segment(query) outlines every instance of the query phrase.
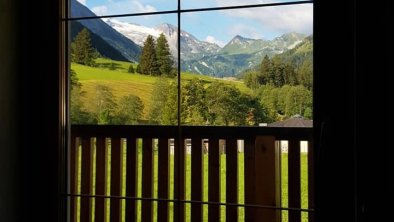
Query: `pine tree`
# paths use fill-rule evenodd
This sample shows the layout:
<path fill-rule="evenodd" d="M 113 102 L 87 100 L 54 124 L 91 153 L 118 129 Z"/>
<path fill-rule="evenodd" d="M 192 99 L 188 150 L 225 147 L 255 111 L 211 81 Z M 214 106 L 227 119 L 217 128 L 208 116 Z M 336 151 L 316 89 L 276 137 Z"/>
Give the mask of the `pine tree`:
<path fill-rule="evenodd" d="M 134 64 L 130 64 L 129 69 L 128 67 L 128 72 L 131 73 L 135 73 L 135 71 L 133 65 Z"/>
<path fill-rule="evenodd" d="M 162 75 L 173 76 L 172 68 L 174 63 L 172 59 L 168 42 L 164 34 L 162 32 L 157 40 L 156 53 L 159 68 L 161 76 Z"/>
<path fill-rule="evenodd" d="M 140 74 L 141 74 L 141 68 L 139 63 L 136 68 L 136 72 Z"/>
<path fill-rule="evenodd" d="M 259 80 L 261 84 L 273 83 L 273 76 L 272 63 L 270 59 L 266 54 L 262 61 L 260 68 L 260 77 L 261 79 Z"/>
<path fill-rule="evenodd" d="M 85 27 L 83 30 L 78 33 L 73 42 L 71 46 L 72 57 L 72 61 L 83 65 L 93 66 L 94 64 L 94 59 L 97 58 L 97 54 L 96 50 L 92 47 L 90 33 Z"/>
<path fill-rule="evenodd" d="M 141 74 L 154 75 L 160 75 L 160 72 L 157 60 L 156 53 L 156 49 L 155 42 L 152 36 L 148 35 L 147 39 L 145 40 L 144 44 L 140 58 L 140 64 Z"/>

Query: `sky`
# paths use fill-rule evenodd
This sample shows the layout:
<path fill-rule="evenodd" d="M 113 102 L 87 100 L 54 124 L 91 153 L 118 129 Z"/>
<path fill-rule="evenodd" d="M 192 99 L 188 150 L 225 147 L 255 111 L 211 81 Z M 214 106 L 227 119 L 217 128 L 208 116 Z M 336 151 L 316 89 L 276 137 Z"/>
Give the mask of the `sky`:
<path fill-rule="evenodd" d="M 181 14 L 181 28 L 201 40 L 216 43 L 221 46 L 227 43 L 236 35 L 240 35 L 244 37 L 256 39 L 272 39 L 286 33 L 293 32 L 297 32 L 307 34 L 312 34 L 313 30 L 313 4 L 301 4 L 303 5 L 280 6 L 257 8 L 215 11 L 207 12 L 190 12 Z M 142 12 L 152 12 L 166 10 L 177 10 L 177 0 L 77 0 L 92 10 L 95 14 L 100 15 L 128 14 Z M 279 2 L 285 2 L 291 0 L 182 0 L 181 5 L 183 9 L 224 6 L 237 5 L 266 3 Z M 121 21 L 134 23 L 150 27 L 154 27 L 162 23 L 168 23 L 177 26 L 177 14 L 167 14 L 165 15 L 159 15 L 139 17 L 121 17 L 115 18 Z"/>

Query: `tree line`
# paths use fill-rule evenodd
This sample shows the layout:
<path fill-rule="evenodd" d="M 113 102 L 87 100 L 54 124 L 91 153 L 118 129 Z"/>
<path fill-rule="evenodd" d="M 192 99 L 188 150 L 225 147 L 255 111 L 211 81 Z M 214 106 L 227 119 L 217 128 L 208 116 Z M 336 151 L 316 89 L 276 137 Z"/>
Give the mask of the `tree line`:
<path fill-rule="evenodd" d="M 308 89 L 312 89 L 312 81 L 313 73 L 312 68 L 312 63 L 311 59 L 305 59 L 298 68 L 290 62 L 285 62 L 283 58 L 279 55 L 274 56 L 271 60 L 266 54 L 260 65 L 257 69 L 249 70 L 246 71 L 241 75 L 244 80 L 244 84 L 253 90 L 257 90 L 260 86 L 265 85 L 270 85 L 276 87 L 281 87 L 285 85 L 292 85 L 290 86 L 302 85 Z"/>
<path fill-rule="evenodd" d="M 194 78 L 186 81 L 181 85 L 180 102 L 180 114 L 181 124 L 190 125 L 223 125 L 227 126 L 234 125 L 257 125 L 258 123 L 267 121 L 266 113 L 264 108 L 258 98 L 242 92 L 233 85 L 224 83 L 220 81 L 216 81 L 207 84 L 201 79 Z M 173 80 L 166 78 L 157 79 L 152 95 L 151 104 L 151 109 L 149 114 L 149 118 L 152 123 L 167 125 L 173 125 L 177 124 L 178 118 L 178 98 L 177 83 Z"/>
<path fill-rule="evenodd" d="M 174 62 L 170 50 L 168 42 L 164 34 L 162 32 L 156 42 L 150 34 L 146 39 L 142 48 L 139 63 L 135 70 L 132 63 L 127 71 L 130 73 L 138 73 L 147 75 L 172 77 L 176 76 L 177 72 L 174 66 Z M 88 29 L 84 28 L 78 33 L 71 44 L 71 61 L 80 64 L 88 66 L 95 66 L 95 59 L 101 56 L 96 49 L 92 46 L 90 33 Z M 109 69 L 114 71 L 114 64 L 110 64 Z"/>

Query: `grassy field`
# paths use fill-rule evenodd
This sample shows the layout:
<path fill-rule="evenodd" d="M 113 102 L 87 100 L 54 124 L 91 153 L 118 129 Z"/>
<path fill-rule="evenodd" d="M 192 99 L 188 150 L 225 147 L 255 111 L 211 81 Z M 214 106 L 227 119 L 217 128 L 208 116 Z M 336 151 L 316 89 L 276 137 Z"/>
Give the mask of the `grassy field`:
<path fill-rule="evenodd" d="M 99 58 L 96 61 L 96 67 L 86 66 L 74 63 L 71 64 L 71 69 L 75 71 L 79 80 L 82 85 L 82 90 L 85 91 L 85 95 L 82 100 L 88 110 L 92 109 L 92 98 L 94 98 L 96 86 L 100 84 L 112 88 L 114 94 L 115 100 L 119 100 L 122 97 L 131 94 L 140 97 L 145 106 L 144 113 L 145 118 L 149 112 L 150 106 L 150 100 L 154 84 L 159 77 L 144 75 L 134 73 L 132 74 L 127 72 L 130 65 L 128 62 L 115 61 L 107 59 Z M 203 80 L 208 84 L 216 80 L 225 82 L 235 86 L 243 92 L 248 93 L 251 91 L 240 81 L 217 79 L 212 77 L 196 74 L 185 72 L 181 72 L 181 84 L 194 78 L 198 78 Z M 111 65 L 115 70 L 110 70 Z M 136 68 L 136 64 L 132 65 Z"/>
<path fill-rule="evenodd" d="M 301 200 L 302 208 L 308 208 L 307 195 L 308 186 L 307 185 L 307 154 L 303 153 L 301 155 Z M 238 193 L 239 203 L 244 203 L 244 154 L 239 152 L 238 157 Z M 282 207 L 288 207 L 287 192 L 287 169 L 287 153 L 282 153 L 282 181 L 281 185 L 282 189 Z M 225 198 L 226 192 L 226 155 L 222 154 L 220 157 L 221 181 L 221 202 L 226 202 Z M 186 200 L 191 200 L 191 155 L 186 155 Z M 204 153 L 203 158 L 204 187 L 203 194 L 203 201 L 208 201 L 208 155 Z M 138 160 L 138 183 L 137 196 L 141 198 L 142 186 L 142 153 L 139 151 Z M 154 152 L 154 188 L 153 197 L 157 197 L 158 175 L 158 157 L 157 152 Z M 174 198 L 173 194 L 174 184 L 174 156 L 170 154 L 170 199 Z M 207 221 L 208 215 L 208 206 L 203 204 L 203 215 L 204 221 Z M 239 207 L 239 216 L 238 221 L 244 221 L 244 208 Z M 186 221 L 190 221 L 190 204 L 186 204 Z M 288 215 L 287 211 L 282 211 L 282 222 L 288 222 Z M 170 221 L 173 221 L 173 203 L 169 203 Z M 221 205 L 221 221 L 225 221 L 225 207 Z M 154 221 L 156 222 L 157 202 L 153 202 Z M 108 169 L 107 191 L 108 191 L 110 191 L 110 169 Z M 307 213 L 302 213 L 302 222 L 308 222 Z M 107 205 L 107 221 L 109 221 L 109 215 L 110 205 L 108 200 Z M 141 211 L 141 201 L 137 201 L 137 213 Z M 125 201 L 123 200 L 122 210 L 124 219 L 125 205 Z M 108 149 L 109 155 L 107 165 L 110 166 L 110 148 Z M 137 217 L 137 221 L 141 221 L 141 215 L 138 213 Z M 123 168 L 123 177 L 125 177 L 126 168 Z M 95 162 L 93 162 L 93 170 L 95 175 Z M 79 187 L 77 192 L 80 192 L 80 180 L 78 180 Z M 125 189 L 122 190 L 122 195 L 125 196 Z M 125 163 L 125 152 L 123 152 L 124 161 Z M 95 152 L 93 152 L 93 159 L 95 159 Z M 93 191 L 94 192 L 95 183 L 93 182 Z M 94 214 L 94 200 L 93 202 L 93 216 Z M 125 186 L 125 178 L 124 180 L 123 189 Z M 93 176 L 93 181 L 96 180 Z M 110 196 L 109 192 L 106 194 Z M 81 172 L 79 168 L 79 174 Z"/>

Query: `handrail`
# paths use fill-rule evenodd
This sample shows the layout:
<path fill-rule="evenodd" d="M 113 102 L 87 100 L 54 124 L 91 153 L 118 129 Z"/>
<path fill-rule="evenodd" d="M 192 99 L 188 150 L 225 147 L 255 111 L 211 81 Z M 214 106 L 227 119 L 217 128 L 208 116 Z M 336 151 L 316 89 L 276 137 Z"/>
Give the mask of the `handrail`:
<path fill-rule="evenodd" d="M 305 127 L 268 127 L 246 126 L 181 126 L 182 137 L 185 138 L 201 137 L 218 138 L 237 138 L 242 139 L 251 137 L 268 135 L 273 136 L 278 140 L 298 139 L 301 140 L 310 140 L 313 132 L 313 128 Z M 115 137 L 124 138 L 132 135 L 138 137 L 152 137 L 157 138 L 161 137 L 174 138 L 178 138 L 178 126 L 139 125 L 72 125 L 71 129 L 73 136 L 92 137 L 98 136 L 101 137 Z"/>

